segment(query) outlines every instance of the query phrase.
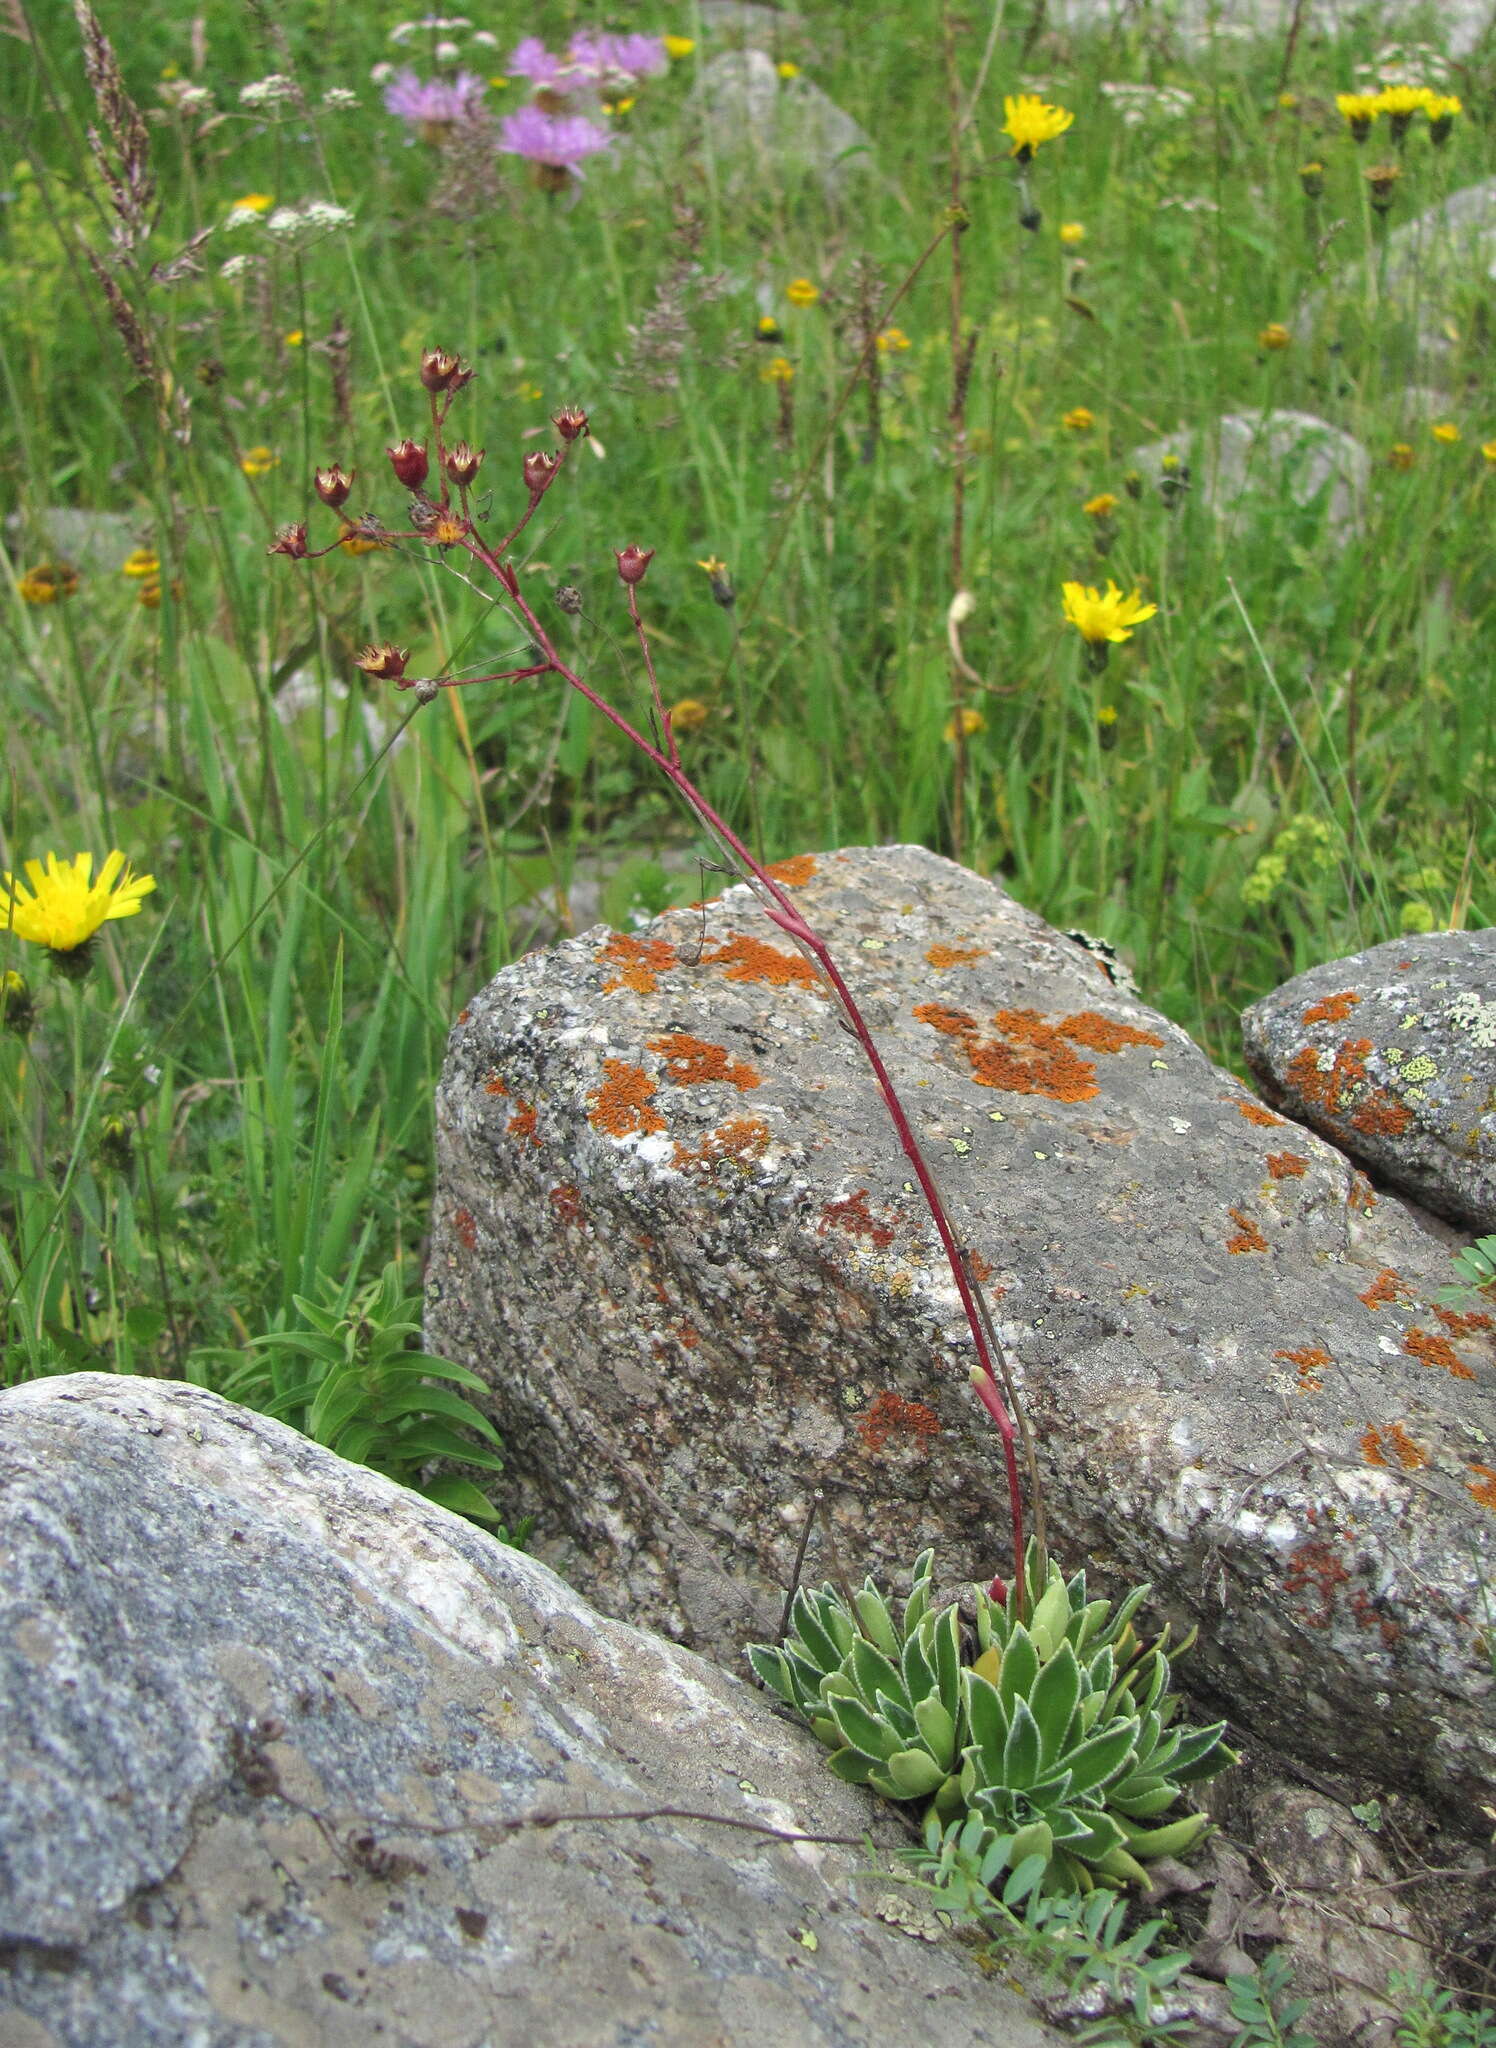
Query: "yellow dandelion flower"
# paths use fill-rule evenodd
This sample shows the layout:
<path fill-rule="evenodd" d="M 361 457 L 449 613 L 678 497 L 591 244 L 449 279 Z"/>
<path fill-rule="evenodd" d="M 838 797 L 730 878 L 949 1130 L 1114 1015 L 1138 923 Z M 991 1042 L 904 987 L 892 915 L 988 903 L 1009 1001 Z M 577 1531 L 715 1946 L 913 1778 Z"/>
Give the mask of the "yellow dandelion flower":
<path fill-rule="evenodd" d="M 239 465 L 242 471 L 247 477 L 256 478 L 267 473 L 274 467 L 278 465 L 279 459 L 270 448 L 261 444 L 248 449 L 241 458 Z"/>
<path fill-rule="evenodd" d="M 45 862 L 30 859 L 24 864 L 28 887 L 6 872 L 0 892 L 0 930 L 10 930 L 23 940 L 41 945 L 56 953 L 69 953 L 85 945 L 106 921 L 133 916 L 140 910 L 142 898 L 158 886 L 152 876 L 132 877 L 123 853 L 115 849 L 107 855 L 96 881 L 92 881 L 93 855 L 85 851 L 65 862 L 49 851 Z"/>
<path fill-rule="evenodd" d="M 1451 132 L 1454 117 L 1463 111 L 1462 102 L 1456 95 L 1445 95 L 1429 92 L 1424 104 L 1430 126 L 1430 139 L 1438 146 L 1446 142 Z"/>
<path fill-rule="evenodd" d="M 959 726 L 963 736 L 970 737 L 980 733 L 986 729 L 986 720 L 980 711 L 972 707 L 963 707 L 959 714 Z M 947 742 L 954 742 L 957 735 L 957 719 L 954 715 L 947 723 L 944 729 L 944 737 Z"/>
<path fill-rule="evenodd" d="M 149 548 L 137 548 L 129 555 L 121 566 L 121 573 L 127 577 L 145 579 L 159 577 L 160 563 L 156 552 Z"/>
<path fill-rule="evenodd" d="M 1277 106 L 1284 111 L 1292 111 L 1297 108 L 1299 101 L 1298 95 L 1291 91 L 1283 91 L 1277 95 Z"/>
<path fill-rule="evenodd" d="M 784 355 L 775 355 L 761 372 L 761 380 L 787 384 L 793 380 L 795 373 L 793 364 Z"/>
<path fill-rule="evenodd" d="M 1064 620 L 1077 628 L 1089 645 L 1124 642 L 1130 638 L 1133 627 L 1156 615 L 1157 604 L 1144 604 L 1137 589 L 1125 596 L 1114 582 L 1109 579 L 1104 593 L 1076 582 L 1065 582 L 1062 586 Z"/>
<path fill-rule="evenodd" d="M 1060 224 L 1058 231 L 1059 240 L 1065 247 L 1077 247 L 1086 239 L 1086 229 L 1083 223 L 1075 221 L 1068 221 Z"/>
<path fill-rule="evenodd" d="M 1111 704 L 1107 704 L 1098 708 L 1096 715 L 1098 723 L 1106 728 L 1116 724 L 1119 716 L 1117 707 Z"/>
<path fill-rule="evenodd" d="M 1103 492 L 1083 504 L 1082 511 L 1088 517 L 1099 520 L 1108 518 L 1116 511 L 1119 501 L 1113 493 Z"/>
<path fill-rule="evenodd" d="M 305 333 L 303 329 L 297 328 L 286 333 L 283 337 L 283 341 L 286 346 L 293 348 L 301 347 L 305 341 Z"/>
<path fill-rule="evenodd" d="M 1291 345 L 1292 335 L 1286 325 L 1273 321 L 1259 331 L 1257 338 L 1259 346 L 1266 351 L 1275 352 L 1286 350 Z"/>
<path fill-rule="evenodd" d="M 1443 444 L 1450 445 L 1458 443 L 1461 438 L 1461 431 L 1458 425 L 1450 420 L 1431 424 L 1432 437 Z"/>
<path fill-rule="evenodd" d="M 775 344 L 783 339 L 783 331 L 777 320 L 771 315 L 765 314 L 758 320 L 755 331 L 756 339 L 765 344 Z"/>
<path fill-rule="evenodd" d="M 230 202 L 230 211 L 245 211 L 258 215 L 268 212 L 275 202 L 273 195 L 252 192 Z"/>
<path fill-rule="evenodd" d="M 807 278 L 800 277 L 792 280 L 786 288 L 786 297 L 791 305 L 797 308 L 808 308 L 816 304 L 821 295 L 819 287 Z"/>
<path fill-rule="evenodd" d="M 510 83 L 509 77 L 505 75 L 490 75 L 487 80 L 488 87 L 498 90 L 507 89 Z"/>
<path fill-rule="evenodd" d="M 1391 116 L 1408 117 L 1423 109 L 1432 95 L 1428 87 L 1405 84 L 1395 84 L 1383 87 L 1375 96 L 1376 112 Z"/>
<path fill-rule="evenodd" d="M 1496 466 L 1496 438 L 1481 445 L 1481 453 L 1486 462 L 1492 466 Z"/>
<path fill-rule="evenodd" d="M 881 353 L 894 353 L 907 351 L 912 345 L 908 336 L 898 326 L 892 326 L 876 335 L 876 348 Z"/>
<path fill-rule="evenodd" d="M 1353 138 L 1358 143 L 1364 141 L 1380 111 L 1379 95 L 1356 93 L 1341 93 L 1336 95 L 1336 106 L 1349 128 Z"/>
<path fill-rule="evenodd" d="M 1095 425 L 1095 418 L 1090 409 L 1084 406 L 1078 406 L 1063 414 L 1062 425 L 1068 430 L 1078 433 L 1089 431 Z"/>
<path fill-rule="evenodd" d="M 728 566 L 722 559 L 711 556 L 705 559 L 697 561 L 696 565 L 711 577 L 726 575 Z"/>
<path fill-rule="evenodd" d="M 1416 453 L 1412 445 L 1405 442 L 1400 442 L 1393 445 L 1389 451 L 1387 459 L 1389 466 L 1400 471 L 1408 471 L 1414 467 L 1416 460 Z"/>
<path fill-rule="evenodd" d="M 1312 160 L 1301 165 L 1298 173 L 1304 194 L 1311 199 L 1316 199 L 1323 194 L 1325 166 L 1320 160 Z"/>
<path fill-rule="evenodd" d="M 706 723 L 710 715 L 709 706 L 693 698 L 686 698 L 679 701 L 670 709 L 669 716 L 672 729 L 677 732 L 695 730 Z"/>
<path fill-rule="evenodd" d="M 693 52 L 696 46 L 693 38 L 679 35 L 667 34 L 662 39 L 667 56 L 673 61 L 679 61 Z"/>
<path fill-rule="evenodd" d="M 776 65 L 777 75 L 783 80 L 790 80 L 800 75 L 801 66 L 789 60 L 783 60 Z"/>
<path fill-rule="evenodd" d="M 69 562 L 45 562 L 27 571 L 18 579 L 17 590 L 23 601 L 31 605 L 46 606 L 73 596 L 80 586 L 79 572 Z"/>
<path fill-rule="evenodd" d="M 1011 137 L 1013 144 L 1012 155 L 1024 164 L 1031 160 L 1036 149 L 1045 142 L 1055 139 L 1073 124 L 1074 113 L 1061 107 L 1049 105 L 1034 94 L 1021 94 L 1004 98 L 1005 123 L 1002 131 Z"/>

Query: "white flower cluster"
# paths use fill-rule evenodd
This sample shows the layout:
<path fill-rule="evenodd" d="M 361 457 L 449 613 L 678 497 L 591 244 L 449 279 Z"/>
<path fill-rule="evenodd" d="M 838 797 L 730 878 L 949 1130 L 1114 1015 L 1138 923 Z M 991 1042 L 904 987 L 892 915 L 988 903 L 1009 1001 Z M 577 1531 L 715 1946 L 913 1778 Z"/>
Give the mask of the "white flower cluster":
<path fill-rule="evenodd" d="M 255 257 L 247 253 L 240 253 L 229 258 L 220 266 L 219 277 L 230 281 L 242 276 L 254 267 Z"/>
<path fill-rule="evenodd" d="M 1119 112 L 1125 126 L 1132 128 L 1142 126 L 1151 119 L 1177 119 L 1191 112 L 1195 104 L 1195 96 L 1185 88 L 1128 82 L 1102 82 L 1100 92 Z"/>
<path fill-rule="evenodd" d="M 298 105 L 300 101 L 300 92 L 293 80 L 283 74 L 272 74 L 265 78 L 241 87 L 238 97 L 240 105 L 252 111 L 263 111 L 282 106 Z"/>
<path fill-rule="evenodd" d="M 266 231 L 278 240 L 298 248 L 324 234 L 344 230 L 353 224 L 354 216 L 349 210 L 327 201 L 312 200 L 299 207 L 280 207 L 270 214 L 265 223 Z"/>
<path fill-rule="evenodd" d="M 402 46 L 421 34 L 447 34 L 471 28 L 471 21 L 465 17 L 446 17 L 435 15 L 429 15 L 417 21 L 403 21 L 389 32 L 389 40 Z"/>
<path fill-rule="evenodd" d="M 324 109 L 330 111 L 342 111 L 356 109 L 360 103 L 357 95 L 347 88 L 333 87 L 324 92 L 321 103 Z"/>
<path fill-rule="evenodd" d="M 258 208 L 236 204 L 230 210 L 223 223 L 223 232 L 236 232 L 257 223 L 260 217 Z"/>
<path fill-rule="evenodd" d="M 213 93 L 206 87 L 186 81 L 166 81 L 158 87 L 159 96 L 168 106 L 177 111 L 190 114 L 201 113 L 214 107 Z"/>
<path fill-rule="evenodd" d="M 1375 92 L 1381 87 L 1400 84 L 1425 85 L 1441 91 L 1447 89 L 1451 69 L 1448 57 L 1434 46 L 1420 43 L 1390 43 L 1379 48 L 1371 65 L 1358 65 L 1353 73 L 1357 90 Z"/>

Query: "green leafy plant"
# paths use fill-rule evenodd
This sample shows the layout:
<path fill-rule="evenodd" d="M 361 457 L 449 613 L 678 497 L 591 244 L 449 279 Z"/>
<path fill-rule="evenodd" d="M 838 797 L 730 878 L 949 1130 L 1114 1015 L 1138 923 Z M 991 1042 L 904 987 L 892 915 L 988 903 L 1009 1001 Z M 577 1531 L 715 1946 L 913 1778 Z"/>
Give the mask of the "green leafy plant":
<path fill-rule="evenodd" d="M 1448 1304 L 1475 1306 L 1496 1297 L 1496 1234 L 1480 1238 L 1451 1256 L 1458 1283 L 1442 1291 L 1440 1298 Z"/>
<path fill-rule="evenodd" d="M 926 1817 L 922 1846 L 898 1852 L 899 1881 L 927 1893 L 931 1906 L 957 1924 L 976 1925 L 992 1938 L 988 1953 L 1007 1962 L 1017 1960 L 1059 1983 L 1061 1999 L 1104 2008 L 1078 2036 L 1096 2047 L 1118 2040 L 1162 2042 L 1177 2038 L 1186 2022 L 1169 2014 L 1163 2002 L 1190 1962 L 1184 1950 L 1155 1948 L 1165 1922 L 1155 1917 L 1124 1934 L 1127 1905 L 1116 1893 L 1100 1885 L 1085 1894 L 1046 1892 L 1047 1863 L 1037 1852 L 1013 1864 L 1013 1837 L 999 1835 L 976 1815 L 946 1826 L 933 1810 Z"/>
<path fill-rule="evenodd" d="M 1459 2007 L 1454 1992 L 1408 1973 L 1394 1973 L 1389 1982 L 1389 1991 L 1406 2002 L 1394 2037 L 1401 2048 L 1496 2048 L 1496 2014 L 1488 2008 L 1473 2011 Z"/>
<path fill-rule="evenodd" d="M 529 1519 L 510 1533 L 488 1495 L 471 1480 L 430 1466 L 458 1463 L 496 1474 L 504 1470 L 498 1433 L 489 1419 L 451 1387 L 482 1390 L 482 1379 L 466 1367 L 411 1347 L 420 1330 L 421 1295 L 404 1293 L 398 1267 L 392 1263 L 356 1296 L 350 1281 L 337 1288 L 323 1281 L 323 1302 L 294 1296 L 300 1326 L 273 1330 L 250 1340 L 248 1354 L 218 1383 L 224 1395 L 285 1422 L 347 1459 L 368 1466 L 452 1510 L 490 1525 L 503 1540 L 522 1543 L 530 1528 Z M 195 1359 L 199 1379 L 212 1361 L 200 1352 Z"/>
<path fill-rule="evenodd" d="M 1227 1980 L 1232 2016 L 1243 2028 L 1233 2043 L 1233 2048 L 1317 2048 L 1315 2037 L 1298 2029 L 1298 2022 L 1308 2010 L 1310 2000 L 1290 1997 L 1293 1975 L 1286 1957 L 1279 1951 L 1272 1951 L 1254 1974 L 1231 1975 Z"/>
<path fill-rule="evenodd" d="M 870 1580 L 849 1601 L 830 1586 L 797 1592 L 783 1644 L 751 1646 L 748 1656 L 759 1679 L 801 1716 L 830 1751 L 831 1771 L 898 1800 L 931 1799 L 930 1816 L 943 1827 L 973 1819 L 992 1832 L 986 1853 L 1000 1870 L 1040 1858 L 1043 1891 L 1051 1895 L 1090 1889 L 1099 1878 L 1146 1885 L 1149 1859 L 1187 1853 L 1210 1825 L 1202 1813 L 1159 1821 L 1187 1783 L 1212 1775 L 1236 1759 L 1222 1741 L 1224 1722 L 1205 1727 L 1176 1726 L 1167 1628 L 1149 1644 L 1132 1625 L 1148 1587 L 1135 1588 L 1122 1602 L 1088 1598 L 1084 1572 L 1067 1580 L 1036 1543 L 1002 1601 L 977 1592 L 975 1655 L 965 1661 L 958 1609 L 931 1607 L 933 1551 L 921 1554 L 900 1616 Z"/>

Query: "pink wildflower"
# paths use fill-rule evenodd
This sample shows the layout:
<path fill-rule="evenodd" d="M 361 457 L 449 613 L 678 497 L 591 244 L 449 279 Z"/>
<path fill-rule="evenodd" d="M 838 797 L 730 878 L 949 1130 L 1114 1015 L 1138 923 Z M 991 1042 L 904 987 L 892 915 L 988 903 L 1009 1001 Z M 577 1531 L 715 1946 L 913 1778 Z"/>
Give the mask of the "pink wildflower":
<path fill-rule="evenodd" d="M 539 38 L 530 36 L 523 39 L 511 54 L 506 67 L 509 74 L 527 78 L 536 86 L 555 86 L 565 66 L 562 59 L 549 52 Z"/>
<path fill-rule="evenodd" d="M 413 70 L 403 69 L 391 80 L 385 90 L 384 103 L 387 110 L 408 123 L 425 131 L 474 120 L 485 88 L 484 79 L 461 69 L 452 81 L 422 81 Z"/>
<path fill-rule="evenodd" d="M 543 173 L 553 174 L 549 180 L 543 176 L 541 181 L 557 190 L 554 174 L 580 174 L 577 168 L 583 159 L 610 146 L 610 136 L 594 123 L 580 116 L 549 114 L 533 104 L 505 117 L 500 125 L 499 152 L 516 154 L 536 163 Z"/>
<path fill-rule="evenodd" d="M 567 53 L 570 66 L 614 90 L 622 90 L 644 78 L 658 75 L 668 69 L 668 58 L 661 38 L 644 33 L 616 34 L 579 34 L 572 37 Z"/>

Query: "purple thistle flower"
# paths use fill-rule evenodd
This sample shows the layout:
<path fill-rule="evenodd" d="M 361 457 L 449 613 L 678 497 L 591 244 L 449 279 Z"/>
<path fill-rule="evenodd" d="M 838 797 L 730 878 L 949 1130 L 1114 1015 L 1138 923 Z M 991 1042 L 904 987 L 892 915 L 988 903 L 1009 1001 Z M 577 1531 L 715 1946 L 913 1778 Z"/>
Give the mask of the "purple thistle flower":
<path fill-rule="evenodd" d="M 578 164 L 588 156 L 611 147 L 610 135 L 582 116 L 549 114 L 535 106 L 528 106 L 503 118 L 500 127 L 499 152 L 519 155 L 549 170 L 576 173 Z"/>
<path fill-rule="evenodd" d="M 539 38 L 530 36 L 523 39 L 509 57 L 507 68 L 511 74 L 527 78 L 537 86 L 554 85 L 564 68 L 563 60 L 549 52 Z"/>
<path fill-rule="evenodd" d="M 485 81 L 475 74 L 460 70 L 453 81 L 422 81 L 413 70 L 403 69 L 389 82 L 383 95 L 386 110 L 415 127 L 447 125 L 474 120 L 485 88 Z"/>
<path fill-rule="evenodd" d="M 567 53 L 570 64 L 585 75 L 603 81 L 614 89 L 625 88 L 643 78 L 658 75 L 668 69 L 668 60 L 661 37 L 634 32 L 626 35 L 580 33 L 572 37 Z"/>

